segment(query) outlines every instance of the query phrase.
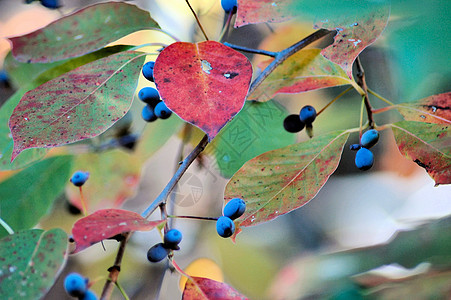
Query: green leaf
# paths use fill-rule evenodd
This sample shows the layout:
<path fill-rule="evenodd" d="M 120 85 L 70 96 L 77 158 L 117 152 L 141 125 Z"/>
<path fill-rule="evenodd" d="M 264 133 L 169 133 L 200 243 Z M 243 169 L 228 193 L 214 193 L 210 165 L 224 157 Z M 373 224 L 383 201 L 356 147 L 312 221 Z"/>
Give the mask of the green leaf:
<path fill-rule="evenodd" d="M 42 161 L 35 164 L 30 167 L 19 172 L 0 183 L 0 215 L 14 230 L 29 229 L 36 225 L 42 217 L 49 213 L 50 208 L 55 200 L 64 190 L 64 186 L 69 179 L 72 162 L 72 156 L 55 156 Z M 5 230 L 1 227 L 0 232 L 0 237 L 7 234 Z"/>
<path fill-rule="evenodd" d="M 421 122 L 407 121 L 402 121 L 391 125 L 396 142 L 400 152 L 405 156 L 413 161 L 426 170 L 433 180 L 434 179 L 436 185 L 451 183 L 451 130 L 450 125 L 438 124 L 430 124 Z"/>
<path fill-rule="evenodd" d="M 10 38 L 13 46 L 12 53 L 17 60 L 24 62 L 50 62 L 83 55 L 95 51 L 120 38 L 136 31 L 147 29 L 159 29 L 158 25 L 150 16 L 148 12 L 140 9 L 137 6 L 120 2 L 108 2 L 90 6 L 80 10 L 68 16 L 62 18 L 41 29 L 23 36 Z"/>
<path fill-rule="evenodd" d="M 224 128 L 206 149 L 206 153 L 213 153 L 216 159 L 217 165 L 222 175 L 229 178 L 242 167 L 244 163 L 262 153 L 289 145 L 295 142 L 295 135 L 285 131 L 283 127 L 283 121 L 287 114 L 286 110 L 279 104 L 274 101 L 269 101 L 264 103 L 252 102 L 247 101 L 241 112 L 228 124 Z"/>
<path fill-rule="evenodd" d="M 269 221 L 304 205 L 316 195 L 337 167 L 340 160 L 342 151 L 350 133 L 346 131 L 338 131 L 316 137 L 308 141 L 292 145 L 279 149 L 267 152 L 247 162 L 230 180 L 225 189 L 225 202 L 236 197 L 243 198 L 246 203 L 246 212 L 236 221 L 238 226 L 235 235 L 240 231 L 239 227 L 253 226 L 263 222 Z"/>
<path fill-rule="evenodd" d="M 80 170 L 91 173 L 89 179 L 83 186 L 83 194 L 87 202 L 88 211 L 92 212 L 98 209 L 108 207 L 119 207 L 129 198 L 135 193 L 139 182 L 142 166 L 142 161 L 136 156 L 117 149 L 105 152 L 80 154 L 75 157 L 71 173 Z M 71 203 L 82 209 L 79 189 L 67 181 L 66 192 L 67 196 Z"/>
<path fill-rule="evenodd" d="M 25 66 L 36 66 L 36 64 L 25 64 L 18 63 L 17 73 L 21 75 L 23 71 L 31 78 L 25 81 L 24 85 L 12 96 L 8 100 L 0 109 L 0 170 L 12 170 L 22 168 L 37 160 L 41 159 L 48 150 L 42 149 L 28 149 L 23 152 L 12 162 L 9 161 L 12 154 L 13 146 L 12 136 L 9 128 L 8 123 L 14 109 L 18 104 L 20 100 L 26 92 L 50 80 L 85 64 L 121 51 L 126 51 L 133 46 L 119 46 L 107 47 L 92 53 L 67 61 L 60 62 L 57 66 L 50 69 L 40 69 L 28 68 Z M 37 64 L 47 66 L 56 64 Z M 38 72 L 38 77 L 33 75 Z"/>
<path fill-rule="evenodd" d="M 338 65 L 326 59 L 320 53 L 322 49 L 306 49 L 298 52 L 291 56 L 275 69 L 252 94 L 248 96 L 248 100 L 267 101 L 275 95 L 279 93 L 299 93 L 322 88 L 342 85 L 351 84 L 351 80 L 347 76 L 345 71 Z M 272 60 L 268 60 L 262 68 L 266 67 Z"/>
<path fill-rule="evenodd" d="M 40 147 L 49 148 L 67 144 L 96 136 L 105 131 L 126 114 L 130 107 L 142 65 L 145 59 L 144 55 L 137 52 L 128 51 L 112 55 L 87 64 L 54 79 L 25 94 L 11 116 L 9 124 L 13 136 L 14 146 L 12 161 L 22 151 L 29 148 Z"/>
<path fill-rule="evenodd" d="M 429 123 L 444 124 L 451 124 L 451 92 L 446 93 L 430 96 L 419 100 L 414 102 L 404 103 L 400 103 L 395 106 L 405 119 L 409 121 L 416 121 Z"/>
<path fill-rule="evenodd" d="M 56 228 L 47 231 L 36 229 L 18 232 L 12 235 L 7 236 L 0 240 L 0 294 L 3 299 L 41 299 L 45 295 L 55 282 L 67 259 L 67 234 L 61 229 Z"/>

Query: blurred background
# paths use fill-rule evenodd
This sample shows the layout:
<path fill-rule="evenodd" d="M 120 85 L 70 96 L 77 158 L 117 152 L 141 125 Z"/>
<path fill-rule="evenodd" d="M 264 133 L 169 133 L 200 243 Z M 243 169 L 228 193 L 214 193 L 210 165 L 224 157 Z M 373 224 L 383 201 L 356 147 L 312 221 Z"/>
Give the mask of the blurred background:
<path fill-rule="evenodd" d="M 374 147 L 375 165 L 370 171 L 362 172 L 354 166 L 354 153 L 346 146 L 338 169 L 315 198 L 299 209 L 262 225 L 247 228 L 238 236 L 236 244 L 217 235 L 214 222 L 190 220 L 173 220 L 172 226 L 182 231 L 184 238 L 175 257 L 178 265 L 196 275 L 224 281 L 252 299 L 449 299 L 451 295 L 451 190 L 449 186 L 434 187 L 434 182 L 422 168 L 400 155 L 390 131 L 386 130 L 381 133 L 381 141 Z M 361 55 L 368 86 L 394 103 L 406 102 L 449 91 L 451 75 L 450 68 L 450 1 L 399 1 L 393 1 L 388 25 L 380 38 Z M 112 139 L 125 129 L 141 135 L 137 151 L 118 149 L 98 154 L 83 153 L 82 146 L 65 147 L 55 152 L 80 154 L 73 169 L 91 168 L 91 181 L 87 183 L 86 192 L 90 211 L 120 205 L 125 209 L 140 212 L 157 196 L 171 177 L 182 155 L 186 156 L 203 136 L 198 130 L 187 126 L 175 116 L 163 124 L 145 124 L 140 118 L 142 103 L 135 100 L 129 114 L 95 141 L 99 143 Z M 285 133 L 281 125 L 287 114 L 298 113 L 301 107 L 308 104 L 321 108 L 347 87 L 338 87 L 292 95 L 279 95 L 257 112 L 263 121 L 250 122 L 243 141 L 233 141 L 225 134 L 219 137 L 189 169 L 172 196 L 171 214 L 216 217 L 221 214 L 224 188 L 229 177 L 247 160 L 269 149 L 260 141 L 277 140 L 268 147 L 278 148 L 308 138 L 304 131 L 295 135 Z M 165 263 L 151 264 L 146 259 L 146 251 L 161 240 L 156 231 L 135 233 L 127 250 L 119 281 L 131 299 L 177 299 L 181 297 L 180 276 Z M 0 101 L 2 105 L 22 84 L 9 78 L 3 63 L 11 47 L 5 38 L 28 33 L 78 9 L 101 1 L 61 1 L 63 6 L 57 10 L 46 9 L 37 2 L 29 4 L 16 0 L 0 0 Z M 274 51 L 283 49 L 313 32 L 314 10 L 299 12 L 299 17 L 289 22 L 252 25 L 230 30 L 224 41 L 244 46 Z M 105 250 L 100 243 L 70 258 L 64 271 L 46 299 L 69 299 L 61 286 L 65 273 L 76 271 L 90 278 L 97 295 L 101 292 L 109 266 L 113 263 L 118 243 L 114 241 L 105 241 Z M 204 40 L 184 0 L 159 0 L 155 1 L 126 1 L 148 11 L 162 28 L 184 41 L 199 41 Z M 322 114 L 315 123 L 315 135 L 339 129 L 359 127 L 360 97 L 351 91 Z M 78 191 L 68 185 L 65 192 L 55 204 L 48 216 L 39 226 L 43 228 L 62 227 L 69 235 L 73 223 L 82 215 L 75 215 Z M 217 39 L 226 20 L 219 0 L 192 1 L 192 5 L 211 39 Z M 171 38 L 159 32 L 141 31 L 114 43 L 136 45 L 153 42 L 172 43 Z M 379 125 L 402 119 L 394 111 L 375 116 Z M 259 72 L 257 65 L 263 58 L 245 54 L 253 62 L 255 74 Z M 159 48 L 149 48 L 149 60 L 155 60 Z M 141 77 L 138 89 L 153 85 Z M 242 111 L 252 117 L 255 112 L 250 104 Z M 312 46 L 325 48 L 332 40 L 324 40 Z M 384 103 L 373 97 L 371 101 L 374 107 L 383 107 Z M 0 178 L 11 176 L 15 171 L 1 171 Z M 349 144 L 358 143 L 358 134 L 350 136 Z M 113 299 L 123 299 L 119 292 L 115 290 Z M 341 5 L 334 1 L 324 1 L 324 5 Z M 182 138 L 189 141 L 183 147 Z M 29 74 L 21 74 L 23 81 Z"/>

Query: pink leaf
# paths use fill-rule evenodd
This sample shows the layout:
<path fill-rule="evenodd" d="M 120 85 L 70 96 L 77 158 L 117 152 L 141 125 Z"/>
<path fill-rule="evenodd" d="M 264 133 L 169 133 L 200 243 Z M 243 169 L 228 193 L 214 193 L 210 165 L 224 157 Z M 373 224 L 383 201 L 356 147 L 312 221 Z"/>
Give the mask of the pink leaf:
<path fill-rule="evenodd" d="M 213 41 L 206 41 L 197 44 L 181 42 L 175 43 L 167 47 L 161 52 L 156 61 L 154 71 L 155 82 L 163 100 L 168 107 L 184 120 L 198 127 L 206 133 L 210 140 L 240 111 L 244 104 L 252 75 L 252 66 L 244 55 L 220 43 Z"/>
<path fill-rule="evenodd" d="M 219 299 L 228 300 L 242 300 L 249 299 L 244 296 L 228 285 L 224 283 L 218 282 L 207 278 L 197 277 L 190 277 L 187 281 L 185 287 L 182 298 L 184 300 L 221 300 Z"/>
<path fill-rule="evenodd" d="M 237 15 L 234 27 L 240 27 L 249 24 L 261 23 L 266 22 L 280 22 L 285 21 L 290 19 L 296 15 L 296 10 L 293 10 L 292 4 L 296 1 L 292 0 L 238 0 L 238 6 Z"/>
<path fill-rule="evenodd" d="M 414 102 L 405 103 L 397 104 L 396 107 L 406 120 L 440 124 L 451 124 L 451 92 L 446 93 L 430 96 Z"/>
<path fill-rule="evenodd" d="M 358 12 L 357 16 L 353 13 L 349 13 L 338 19 L 321 18 L 321 20 L 315 24 L 315 28 L 323 28 L 331 30 L 337 30 L 337 34 L 334 38 L 334 43 L 321 52 L 324 57 L 340 65 L 346 72 L 348 77 L 352 79 L 352 65 L 357 56 L 367 47 L 373 43 L 380 35 L 385 28 L 387 24 L 390 11 L 390 5 L 383 2 L 380 4 L 376 4 L 370 9 L 363 9 Z"/>
<path fill-rule="evenodd" d="M 72 229 L 73 238 L 76 244 L 76 248 L 73 253 L 79 252 L 102 240 L 107 239 L 116 235 L 132 231 L 148 231 L 165 222 L 164 220 L 156 221 L 149 221 L 134 212 L 117 209 L 103 209 L 105 210 L 100 210 L 77 221 L 74 225 Z"/>

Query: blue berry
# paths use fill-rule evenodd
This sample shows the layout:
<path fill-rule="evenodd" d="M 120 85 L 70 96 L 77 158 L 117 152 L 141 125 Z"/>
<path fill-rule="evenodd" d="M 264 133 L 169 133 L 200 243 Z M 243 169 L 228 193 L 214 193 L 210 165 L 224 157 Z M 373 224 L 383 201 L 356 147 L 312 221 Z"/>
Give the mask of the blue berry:
<path fill-rule="evenodd" d="M 154 68 L 155 62 L 151 61 L 146 63 L 145 63 L 142 69 L 143 76 L 148 80 L 152 82 L 154 82 L 154 78 L 153 76 L 154 72 Z"/>
<path fill-rule="evenodd" d="M 233 235 L 235 231 L 235 225 L 233 221 L 228 217 L 224 216 L 220 216 L 222 217 L 219 217 L 216 223 L 216 229 L 218 234 L 222 237 L 227 238 Z"/>
<path fill-rule="evenodd" d="M 147 253 L 147 257 L 150 262 L 158 262 L 164 259 L 169 253 L 170 249 L 164 247 L 163 243 L 158 243 L 149 249 Z"/>
<path fill-rule="evenodd" d="M 288 116 L 284 119 L 283 124 L 285 130 L 291 133 L 295 133 L 300 131 L 304 128 L 305 124 L 301 121 L 299 115 L 293 114 Z"/>
<path fill-rule="evenodd" d="M 361 170 L 367 170 L 371 168 L 374 162 L 374 158 L 373 153 L 369 150 L 365 148 L 360 148 L 356 153 L 355 162 L 356 166 Z"/>
<path fill-rule="evenodd" d="M 88 180 L 89 176 L 89 172 L 78 171 L 74 173 L 70 179 L 70 180 L 75 186 L 79 187 L 83 185 Z"/>
<path fill-rule="evenodd" d="M 165 234 L 164 238 L 164 242 L 165 246 L 171 249 L 175 250 L 179 250 L 177 249 L 176 249 L 178 244 L 181 242 L 182 238 L 182 234 L 179 230 L 175 229 L 171 229 Z"/>
<path fill-rule="evenodd" d="M 81 297 L 78 299 L 83 300 L 96 300 L 98 299 L 96 295 L 91 290 L 87 290 L 85 294 Z"/>
<path fill-rule="evenodd" d="M 66 277 L 64 281 L 64 288 L 66 292 L 70 295 L 74 297 L 81 297 L 86 293 L 87 289 L 87 281 L 84 277 L 77 273 L 71 273 L 66 276 Z"/>
<path fill-rule="evenodd" d="M 350 145 L 350 150 L 355 151 L 359 150 L 361 147 L 361 145 L 359 144 L 354 144 Z"/>
<path fill-rule="evenodd" d="M 309 105 L 307 105 L 302 108 L 300 112 L 299 117 L 302 122 L 306 124 L 312 124 L 313 122 L 316 118 L 316 112 L 315 108 Z"/>
<path fill-rule="evenodd" d="M 246 205 L 243 199 L 239 198 L 234 198 L 227 203 L 224 208 L 223 211 L 224 216 L 229 218 L 232 220 L 234 220 L 238 218 L 245 212 L 246 206 Z"/>
<path fill-rule="evenodd" d="M 145 103 L 150 105 L 151 107 L 155 107 L 160 101 L 160 96 L 158 92 L 155 88 L 149 87 L 143 87 L 138 93 L 138 98 Z"/>
<path fill-rule="evenodd" d="M 172 113 L 172 111 L 166 106 L 164 102 L 159 102 L 155 107 L 154 111 L 156 116 L 161 119 L 166 119 L 170 117 Z"/>
<path fill-rule="evenodd" d="M 236 12 L 237 6 L 237 0 L 221 0 L 221 5 L 223 9 L 226 13 L 233 12 L 233 13 Z"/>
<path fill-rule="evenodd" d="M 60 7 L 61 6 L 59 2 L 59 0 L 40 0 L 41 4 L 45 7 L 51 9 L 56 9 Z"/>
<path fill-rule="evenodd" d="M 379 135 L 378 131 L 374 129 L 371 129 L 362 134 L 360 142 L 361 146 L 368 149 L 375 145 L 378 141 L 379 137 Z"/>
<path fill-rule="evenodd" d="M 146 105 L 143 109 L 141 115 L 143 119 L 147 122 L 152 122 L 158 119 L 156 115 L 153 108 L 149 105 Z"/>

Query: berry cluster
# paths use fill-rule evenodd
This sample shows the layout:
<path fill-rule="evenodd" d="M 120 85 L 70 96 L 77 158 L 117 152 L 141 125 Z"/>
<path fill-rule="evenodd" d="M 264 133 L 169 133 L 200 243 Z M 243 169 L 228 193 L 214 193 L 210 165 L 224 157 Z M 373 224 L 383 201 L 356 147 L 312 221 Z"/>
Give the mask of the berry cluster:
<path fill-rule="evenodd" d="M 81 300 L 97 300 L 97 296 L 90 290 L 88 288 L 88 284 L 89 280 L 77 273 L 71 273 L 66 276 L 64 283 L 64 288 L 67 293 L 72 297 L 76 297 Z"/>
<path fill-rule="evenodd" d="M 150 87 L 145 87 L 140 90 L 138 94 L 139 99 L 147 104 L 143 109 L 141 114 L 143 119 L 147 122 L 152 122 L 158 119 L 166 119 L 170 117 L 173 112 L 169 109 L 160 98 L 158 91 L 154 88 Z M 152 82 L 154 81 L 153 72 L 155 63 L 152 61 L 144 64 L 142 71 L 144 77 L 148 80 Z"/>
<path fill-rule="evenodd" d="M 296 133 L 302 131 L 306 126 L 307 134 L 312 138 L 312 124 L 316 118 L 317 113 L 314 107 L 308 105 L 301 108 L 299 115 L 294 114 L 287 116 L 284 120 L 283 125 L 286 131 L 292 133 Z"/>
<path fill-rule="evenodd" d="M 235 226 L 233 221 L 241 216 L 245 211 L 246 205 L 243 199 L 238 198 L 234 198 L 227 203 L 224 208 L 223 212 L 223 216 L 219 217 L 216 223 L 216 229 L 218 234 L 222 237 L 227 238 L 233 235 L 235 231 Z"/>
<path fill-rule="evenodd" d="M 182 241 L 182 234 L 178 229 L 172 229 L 165 233 L 164 238 L 164 243 L 159 243 L 153 246 L 149 249 L 147 253 L 147 257 L 150 262 L 158 262 L 164 259 L 169 254 L 171 250 L 178 250 L 181 248 L 177 245 Z"/>
<path fill-rule="evenodd" d="M 355 163 L 357 167 L 361 170 L 366 170 L 370 169 L 373 165 L 374 161 L 374 155 L 369 149 L 377 143 L 379 139 L 379 135 L 378 131 L 374 129 L 371 129 L 362 134 L 360 141 L 360 144 L 352 144 L 350 147 L 351 150 L 356 151 Z"/>

